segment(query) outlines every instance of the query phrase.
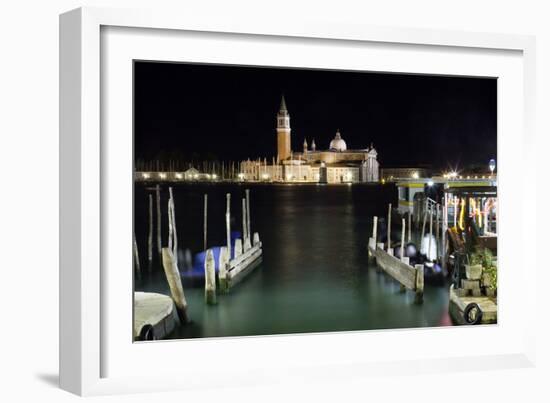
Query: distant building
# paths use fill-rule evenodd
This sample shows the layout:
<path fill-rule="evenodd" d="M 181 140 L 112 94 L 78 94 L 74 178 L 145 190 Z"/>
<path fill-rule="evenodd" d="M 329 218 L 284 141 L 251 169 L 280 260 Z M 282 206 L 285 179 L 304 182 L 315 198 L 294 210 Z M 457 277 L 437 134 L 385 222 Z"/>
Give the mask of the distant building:
<path fill-rule="evenodd" d="M 430 176 L 430 174 L 426 168 L 402 167 L 397 168 L 385 168 L 381 169 L 380 178 L 387 182 L 395 182 L 400 180 L 409 179 L 414 179 L 425 178 Z"/>
<path fill-rule="evenodd" d="M 291 138 L 290 115 L 283 95 L 277 117 L 277 157 L 272 159 L 270 163 L 265 159 L 250 160 L 242 161 L 240 177 L 242 180 L 259 181 L 342 183 L 379 182 L 379 164 L 377 160 L 377 152 L 372 145 L 365 149 L 356 149 L 348 150 L 347 145 L 338 129 L 334 138 L 330 142 L 327 150 L 317 150 L 315 140 L 311 139 L 311 146 L 308 145 L 307 139 L 304 139 L 302 152 L 293 152 L 291 145 Z"/>

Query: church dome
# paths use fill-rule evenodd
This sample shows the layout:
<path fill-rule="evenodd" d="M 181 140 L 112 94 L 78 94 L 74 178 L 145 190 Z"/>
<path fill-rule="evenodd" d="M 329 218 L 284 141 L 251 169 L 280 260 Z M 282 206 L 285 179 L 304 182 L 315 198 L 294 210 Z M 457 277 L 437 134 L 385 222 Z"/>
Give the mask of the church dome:
<path fill-rule="evenodd" d="M 346 151 L 347 147 L 346 143 L 341 137 L 339 130 L 336 133 L 335 138 L 330 142 L 329 149 L 332 151 Z"/>

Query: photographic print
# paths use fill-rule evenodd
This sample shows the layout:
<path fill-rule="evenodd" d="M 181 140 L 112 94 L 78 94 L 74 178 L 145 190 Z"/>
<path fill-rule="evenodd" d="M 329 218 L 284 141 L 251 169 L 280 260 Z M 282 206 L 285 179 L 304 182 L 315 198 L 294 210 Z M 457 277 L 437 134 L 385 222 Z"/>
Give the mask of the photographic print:
<path fill-rule="evenodd" d="M 288 334 L 488 324 L 497 324 L 497 78 L 420 75 L 377 72 L 133 61 L 134 145 L 133 263 L 134 287 L 133 335 L 135 341 Z"/>

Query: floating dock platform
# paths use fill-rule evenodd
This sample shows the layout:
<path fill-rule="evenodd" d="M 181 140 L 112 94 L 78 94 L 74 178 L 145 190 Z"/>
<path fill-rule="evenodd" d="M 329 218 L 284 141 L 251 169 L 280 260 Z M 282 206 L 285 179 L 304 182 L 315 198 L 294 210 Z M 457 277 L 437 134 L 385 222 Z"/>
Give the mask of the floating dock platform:
<path fill-rule="evenodd" d="M 414 267 L 408 264 L 408 258 L 399 259 L 393 255 L 393 249 L 384 250 L 384 244 L 380 243 L 376 244 L 375 239 L 371 237 L 369 238 L 368 249 L 369 255 L 375 259 L 378 266 L 393 278 L 401 284 L 401 286 L 416 293 L 416 302 L 422 302 L 424 290 L 424 270 L 423 265 L 417 265 Z"/>
<path fill-rule="evenodd" d="M 453 323 L 461 325 L 468 324 L 497 324 L 497 302 L 496 297 L 480 296 L 460 296 L 459 290 L 451 286 L 449 293 L 449 313 L 453 322 Z"/>
<path fill-rule="evenodd" d="M 172 298 L 163 294 L 144 292 L 134 292 L 134 327 L 133 332 L 134 340 L 139 341 L 157 340 L 166 338 L 176 327 L 179 323 L 179 319 Z"/>

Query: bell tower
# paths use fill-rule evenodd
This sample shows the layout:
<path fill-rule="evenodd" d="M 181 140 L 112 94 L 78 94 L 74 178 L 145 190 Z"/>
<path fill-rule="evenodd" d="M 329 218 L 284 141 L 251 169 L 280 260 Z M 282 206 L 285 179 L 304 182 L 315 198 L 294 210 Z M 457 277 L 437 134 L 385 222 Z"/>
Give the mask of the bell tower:
<path fill-rule="evenodd" d="M 290 158 L 291 154 L 291 139 L 290 116 L 287 109 L 285 99 L 283 94 L 281 101 L 280 108 L 277 114 L 277 158 L 279 162 Z"/>

